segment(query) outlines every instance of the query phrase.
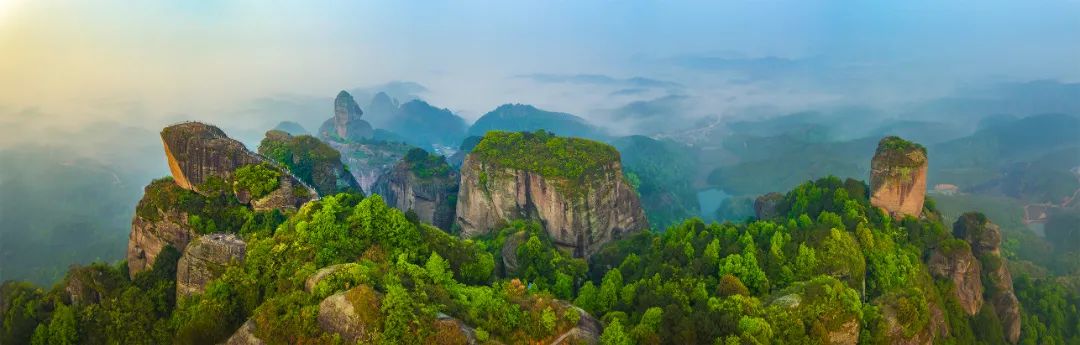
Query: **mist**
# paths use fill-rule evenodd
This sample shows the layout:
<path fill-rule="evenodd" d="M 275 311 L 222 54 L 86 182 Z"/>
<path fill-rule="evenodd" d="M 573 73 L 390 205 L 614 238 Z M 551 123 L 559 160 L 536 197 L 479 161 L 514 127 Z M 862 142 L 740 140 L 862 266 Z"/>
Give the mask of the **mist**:
<path fill-rule="evenodd" d="M 765 119 L 798 113 L 815 113 L 847 124 L 834 132 L 836 139 L 855 139 L 871 134 L 888 119 L 938 120 L 959 128 L 940 141 L 974 132 L 979 119 L 992 113 L 1022 116 L 1050 112 L 1080 114 L 1080 43 L 1080 2 L 1072 0 L 1029 2 L 996 1 L 966 2 L 914 1 L 893 3 L 812 1 L 566 2 L 349 2 L 173 2 L 0 0 L 0 152 L 6 157 L 0 178 L 5 263 L 15 235 L 81 227 L 112 240 L 93 253 L 107 260 L 119 259 L 134 202 L 147 181 L 168 174 L 156 132 L 169 123 L 191 120 L 213 123 L 254 149 L 264 132 L 282 121 L 296 121 L 312 132 L 333 113 L 332 97 L 340 90 L 350 90 L 363 107 L 376 92 L 384 91 L 400 101 L 418 98 L 456 113 L 470 123 L 503 103 L 518 103 L 577 115 L 614 135 L 642 134 L 670 138 L 712 125 Z M 90 175 L 51 176 L 39 172 L 66 168 L 78 172 L 90 165 L 116 180 L 124 213 L 88 225 L 70 226 L 51 221 L 50 212 L 12 211 L 17 195 L 37 193 L 26 210 L 39 210 L 72 193 L 54 180 Z M 0 278 L 52 279 L 56 273 L 4 267 Z M 72 203 L 70 210 L 87 209 Z"/>

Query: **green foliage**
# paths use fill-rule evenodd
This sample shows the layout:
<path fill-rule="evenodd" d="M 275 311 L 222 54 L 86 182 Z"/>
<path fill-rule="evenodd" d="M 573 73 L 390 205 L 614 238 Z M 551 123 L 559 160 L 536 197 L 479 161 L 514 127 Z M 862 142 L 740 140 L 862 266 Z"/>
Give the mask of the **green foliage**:
<path fill-rule="evenodd" d="M 338 185 L 339 174 L 344 172 L 336 169 L 342 169 L 341 153 L 329 145 L 310 135 L 303 135 L 291 136 L 279 131 L 270 131 L 260 144 L 258 149 L 259 153 L 282 165 L 293 175 L 310 185 L 323 195 L 329 195 L 341 192 L 359 192 L 355 186 Z"/>
<path fill-rule="evenodd" d="M 443 155 L 433 155 L 422 149 L 414 148 L 408 151 L 403 158 L 404 162 L 409 165 L 410 170 L 418 177 L 422 179 L 427 179 L 435 177 L 448 177 L 452 170 Z"/>
<path fill-rule="evenodd" d="M 561 179 L 569 183 L 569 187 L 576 187 L 594 180 L 600 180 L 601 175 L 610 171 L 612 164 L 620 161 L 619 152 L 609 145 L 581 138 L 559 137 L 542 130 L 534 132 L 513 132 L 489 131 L 474 149 L 472 154 L 481 160 L 505 168 L 532 171 L 549 178 Z"/>
<path fill-rule="evenodd" d="M 267 163 L 254 164 L 246 165 L 235 170 L 233 177 L 235 180 L 235 189 L 249 192 L 252 199 L 258 199 L 277 189 L 280 183 L 281 172 L 274 167 Z"/>
<path fill-rule="evenodd" d="M 606 327 L 601 335 L 600 342 L 601 345 L 630 345 L 635 344 L 624 330 L 619 320 L 616 320 Z"/>
<path fill-rule="evenodd" d="M 891 151 L 909 152 L 915 150 L 922 152 L 925 156 L 926 151 L 925 147 L 921 145 L 901 138 L 896 136 L 889 136 L 882 139 L 879 143 L 878 150 L 882 151 L 886 150 Z"/>

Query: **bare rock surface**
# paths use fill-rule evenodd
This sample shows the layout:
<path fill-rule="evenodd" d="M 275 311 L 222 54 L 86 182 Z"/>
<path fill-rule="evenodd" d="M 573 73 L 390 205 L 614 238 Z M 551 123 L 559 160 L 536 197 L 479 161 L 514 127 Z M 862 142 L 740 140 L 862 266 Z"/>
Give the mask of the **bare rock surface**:
<path fill-rule="evenodd" d="M 184 297 L 203 292 L 210 281 L 222 275 L 228 265 L 243 263 L 246 251 L 246 244 L 236 235 L 219 233 L 201 236 L 188 245 L 177 264 L 176 288 L 178 297 Z"/>
<path fill-rule="evenodd" d="M 920 145 L 906 141 L 898 137 L 891 136 L 881 139 L 871 163 L 871 201 L 872 205 L 882 208 L 888 213 L 896 217 L 907 215 L 918 217 L 922 213 L 926 190 L 927 169 L 928 165 L 926 149 Z"/>

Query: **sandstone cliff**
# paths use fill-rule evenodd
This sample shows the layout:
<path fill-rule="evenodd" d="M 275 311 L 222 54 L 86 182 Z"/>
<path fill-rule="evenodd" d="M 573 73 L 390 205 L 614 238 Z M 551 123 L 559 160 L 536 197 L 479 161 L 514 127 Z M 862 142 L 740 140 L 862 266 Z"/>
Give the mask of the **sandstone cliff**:
<path fill-rule="evenodd" d="M 353 141 L 371 138 L 374 133 L 373 129 L 369 123 L 361 119 L 363 113 L 359 106 L 351 94 L 343 90 L 336 96 L 334 104 L 334 116 L 323 123 L 319 131 L 319 135 L 325 139 L 333 139 L 339 141 Z"/>
<path fill-rule="evenodd" d="M 175 183 L 173 179 L 168 178 L 154 181 L 144 189 L 144 195 L 136 208 L 136 214 L 133 218 L 126 255 L 129 273 L 132 278 L 138 273 L 150 269 L 162 249 L 170 245 L 178 251 L 182 251 L 197 234 L 196 230 L 190 226 L 187 212 L 182 210 L 168 199 L 160 197 L 164 195 L 178 195 L 186 192 L 192 194 L 190 197 L 199 198 L 197 194 L 183 189 Z"/>
<path fill-rule="evenodd" d="M 556 244 L 579 257 L 591 255 L 603 244 L 631 233 L 646 229 L 648 224 L 636 193 L 624 178 L 617 150 L 607 145 L 583 139 L 555 137 L 542 131 L 534 133 L 488 132 L 488 134 L 465 160 L 461 170 L 461 184 L 457 205 L 457 221 L 464 237 L 487 234 L 499 224 L 514 219 L 538 219 Z"/>
<path fill-rule="evenodd" d="M 222 191 L 211 188 L 216 178 L 230 186 L 234 183 L 233 178 L 236 171 L 246 166 L 272 162 L 250 151 L 240 142 L 229 138 L 218 127 L 196 122 L 188 122 L 167 127 L 161 131 L 161 135 L 167 160 L 175 183 L 181 187 L 210 197 Z M 235 190 L 236 196 L 244 203 L 251 203 L 256 210 L 283 209 L 295 209 L 304 203 L 316 197 L 317 193 L 297 178 L 275 165 L 271 164 L 272 168 L 280 172 L 279 188 L 260 198 L 252 198 L 242 190 Z"/>
<path fill-rule="evenodd" d="M 258 149 L 260 154 L 286 166 L 291 173 L 313 187 L 321 195 L 331 195 L 339 192 L 352 191 L 363 192 L 354 178 L 345 167 L 341 160 L 341 154 L 331 146 L 309 135 L 302 135 L 294 136 L 282 131 L 272 130 L 267 132 Z"/>
<path fill-rule="evenodd" d="M 985 300 L 991 304 L 1003 328 L 1007 340 L 1014 344 L 1018 342 L 1020 334 L 1021 326 L 1019 303 L 1013 289 L 1011 275 L 1000 252 L 1001 234 L 999 227 L 991 222 L 982 214 L 970 212 L 963 215 L 954 223 L 953 235 L 968 242 L 974 255 L 980 260 L 983 277 L 983 281 L 987 283 L 985 296 Z"/>
<path fill-rule="evenodd" d="M 406 155 L 393 169 L 380 177 L 372 188 L 372 193 L 381 195 L 388 205 L 405 211 L 412 210 L 418 217 L 420 221 L 431 224 L 448 232 L 453 224 L 459 184 L 459 176 L 447 163 L 442 156 L 434 156 L 421 149 L 412 149 Z"/>
<path fill-rule="evenodd" d="M 210 234 L 198 238 L 187 246 L 177 264 L 176 291 L 178 297 L 184 297 L 203 292 L 209 282 L 223 274 L 227 265 L 241 263 L 244 259 L 246 251 L 246 244 L 239 237 L 229 234 Z"/>
<path fill-rule="evenodd" d="M 871 163 L 871 203 L 897 218 L 906 215 L 918 217 L 922 211 L 926 191 L 927 157 L 926 149 L 920 145 L 906 141 L 898 137 L 891 136 L 881 139 Z"/>
<path fill-rule="evenodd" d="M 970 246 L 964 240 L 945 240 L 940 247 L 933 250 L 930 254 L 927 263 L 930 272 L 934 277 L 948 280 L 952 282 L 957 299 L 964 310 L 969 315 L 975 315 L 982 308 L 984 291 L 981 279 L 981 264 L 972 253 Z"/>

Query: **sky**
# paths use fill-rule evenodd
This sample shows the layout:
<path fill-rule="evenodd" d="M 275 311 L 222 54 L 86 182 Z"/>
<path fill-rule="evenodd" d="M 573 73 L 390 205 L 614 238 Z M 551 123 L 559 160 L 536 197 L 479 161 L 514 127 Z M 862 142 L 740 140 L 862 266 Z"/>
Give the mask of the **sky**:
<path fill-rule="evenodd" d="M 456 112 L 471 121 L 502 103 L 530 103 L 550 110 L 574 113 L 595 122 L 633 131 L 634 109 L 658 109 L 681 119 L 709 116 L 738 116 L 763 107 L 768 114 L 856 101 L 884 106 L 949 94 L 961 86 L 1004 81 L 1048 80 L 1080 81 L 1080 0 L 1012 1 L 564 1 L 102 1 L 0 0 L 0 121 L 9 128 L 76 127 L 106 120 L 150 128 L 185 119 L 209 121 L 256 132 L 281 119 L 324 116 L 269 105 L 287 103 L 306 110 L 319 103 L 330 117 L 329 99 L 340 89 L 374 88 L 392 81 L 412 81 L 424 87 L 416 96 Z"/>

